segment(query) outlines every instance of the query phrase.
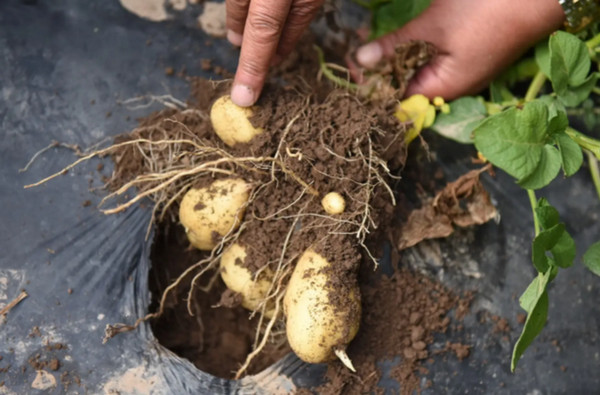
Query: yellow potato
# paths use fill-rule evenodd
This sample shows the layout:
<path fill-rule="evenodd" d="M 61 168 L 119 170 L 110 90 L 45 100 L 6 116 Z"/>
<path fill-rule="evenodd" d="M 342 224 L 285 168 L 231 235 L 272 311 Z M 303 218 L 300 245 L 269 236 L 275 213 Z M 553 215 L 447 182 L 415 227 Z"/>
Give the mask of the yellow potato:
<path fill-rule="evenodd" d="M 286 329 L 289 344 L 299 358 L 306 362 L 313 363 L 320 363 L 329 361 L 338 356 L 349 368 L 353 369 L 351 363 L 345 353 L 346 347 L 355 336 L 359 328 L 361 307 L 359 289 L 355 279 L 341 286 L 333 287 L 331 280 L 331 263 L 312 249 L 308 249 L 300 258 L 290 279 L 284 299 L 284 310 L 287 318 Z M 331 294 L 344 303 L 336 303 L 330 299 Z"/>
<path fill-rule="evenodd" d="M 213 128 L 217 134 L 226 145 L 233 146 L 238 143 L 246 143 L 251 141 L 254 137 L 262 132 L 262 128 L 255 128 L 248 119 L 254 114 L 252 108 L 246 107 L 240 107 L 232 102 L 229 95 L 225 95 L 218 99 L 212 106 L 210 115 Z"/>
<path fill-rule="evenodd" d="M 237 243 L 233 243 L 222 255 L 220 263 L 220 271 L 221 277 L 228 288 L 233 291 L 242 295 L 242 306 L 250 310 L 254 311 L 259 308 L 260 303 L 267 297 L 273 276 L 273 272 L 268 268 L 261 272 L 258 278 L 254 278 L 250 271 L 243 265 L 246 255 L 246 251 L 244 247 Z M 265 311 L 265 316 L 270 319 L 275 312 L 271 302 Z"/>
<path fill-rule="evenodd" d="M 345 209 L 345 200 L 342 195 L 336 192 L 330 192 L 325 195 L 322 200 L 321 203 L 325 211 L 326 212 L 331 215 L 334 215 L 343 213 Z"/>
<path fill-rule="evenodd" d="M 201 250 L 212 250 L 216 245 L 215 236 L 224 236 L 238 228 L 244 213 L 244 209 L 249 197 L 250 185 L 241 179 L 222 179 L 214 182 L 208 187 L 190 189 L 184 196 L 180 205 L 179 218 L 185 229 L 188 239 L 193 246 Z"/>

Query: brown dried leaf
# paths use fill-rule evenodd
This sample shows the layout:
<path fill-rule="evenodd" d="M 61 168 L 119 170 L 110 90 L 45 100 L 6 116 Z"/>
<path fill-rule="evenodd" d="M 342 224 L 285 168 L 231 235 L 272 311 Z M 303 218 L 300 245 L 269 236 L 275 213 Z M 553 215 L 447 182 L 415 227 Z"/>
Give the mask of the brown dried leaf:
<path fill-rule="evenodd" d="M 431 200 L 424 203 L 423 207 L 412 212 L 402 228 L 398 243 L 399 250 L 411 247 L 426 239 L 449 237 L 454 231 L 453 224 L 462 227 L 466 227 L 485 223 L 498 216 L 497 211 L 491 202 L 489 195 L 480 182 L 479 175 L 483 172 L 489 170 L 491 166 L 487 165 L 480 169 L 472 170 L 450 183 Z"/>

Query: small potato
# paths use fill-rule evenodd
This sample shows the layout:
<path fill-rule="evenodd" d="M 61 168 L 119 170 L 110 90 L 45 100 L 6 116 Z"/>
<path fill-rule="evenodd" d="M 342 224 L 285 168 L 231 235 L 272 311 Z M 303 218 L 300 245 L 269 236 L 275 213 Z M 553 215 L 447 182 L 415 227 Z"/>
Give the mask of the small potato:
<path fill-rule="evenodd" d="M 228 288 L 233 291 L 242 295 L 242 306 L 250 310 L 255 311 L 263 300 L 267 297 L 273 276 L 273 272 L 267 268 L 261 272 L 257 279 L 253 278 L 251 273 L 243 264 L 246 258 L 246 251 L 244 247 L 237 243 L 233 243 L 222 255 L 220 263 L 221 272 L 220 270 L 221 277 Z M 268 305 L 264 315 L 270 319 L 274 313 L 274 309 L 272 305 Z"/>
<path fill-rule="evenodd" d="M 215 236 L 225 236 L 239 226 L 244 213 L 244 206 L 247 202 L 249 197 L 250 185 L 241 179 L 222 179 L 214 182 L 208 187 L 190 189 L 184 196 L 180 204 L 179 217 L 180 221 L 185 228 L 188 239 L 193 246 L 201 250 L 212 250 L 216 245 Z"/>
<path fill-rule="evenodd" d="M 345 209 L 345 200 L 342 195 L 336 192 L 330 192 L 325 195 L 322 200 L 321 203 L 325 211 L 326 212 L 331 215 L 334 215 L 343 213 Z"/>
<path fill-rule="evenodd" d="M 240 107 L 232 102 L 229 95 L 225 95 L 218 99 L 212 106 L 210 115 L 213 128 L 217 134 L 225 144 L 231 147 L 238 143 L 246 143 L 251 141 L 254 137 L 262 132 L 262 128 L 255 128 L 248 119 L 253 115 L 253 109 L 246 107 Z"/>
<path fill-rule="evenodd" d="M 331 264 L 322 256 L 311 249 L 307 249 L 300 258 L 290 279 L 284 299 L 284 310 L 287 316 L 286 329 L 289 344 L 298 357 L 307 363 L 321 363 L 329 361 L 339 356 L 342 360 L 344 356 L 348 361 L 343 361 L 348 367 L 352 366 L 344 351 L 359 329 L 361 309 L 359 288 L 356 280 L 347 282 L 340 286 L 333 286 Z"/>

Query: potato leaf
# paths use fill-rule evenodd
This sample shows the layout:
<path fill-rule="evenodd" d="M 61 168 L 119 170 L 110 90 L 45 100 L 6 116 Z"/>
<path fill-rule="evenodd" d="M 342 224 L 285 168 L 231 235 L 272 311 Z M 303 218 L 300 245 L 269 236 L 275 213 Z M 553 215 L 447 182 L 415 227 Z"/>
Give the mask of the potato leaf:
<path fill-rule="evenodd" d="M 543 230 L 534 240 L 532 250 L 532 258 L 534 265 L 539 272 L 545 272 L 549 266 L 555 265 L 561 268 L 566 268 L 572 266 L 576 255 L 576 251 L 575 242 L 560 221 L 558 211 L 548 203 L 547 199 L 541 198 L 538 202 L 535 210 L 535 214 Z M 547 252 L 552 253 L 552 259 L 547 256 Z"/>
<path fill-rule="evenodd" d="M 543 229 L 548 229 L 558 224 L 559 222 L 559 214 L 557 210 L 552 206 L 549 203 L 546 198 L 542 198 L 538 201 L 535 213 Z"/>
<path fill-rule="evenodd" d="M 560 236 L 558 240 L 555 245 L 551 248 L 550 252 L 552 253 L 554 264 L 559 267 L 564 269 L 569 267 L 573 265 L 576 254 L 576 248 L 575 243 L 573 239 L 567 231 L 565 230 Z"/>
<path fill-rule="evenodd" d="M 551 250 L 557 243 L 565 232 L 564 224 L 557 224 L 552 227 L 541 232 L 534 238 L 532 249 L 532 261 L 538 272 L 543 273 L 549 270 L 549 269 L 552 264 L 547 255 L 546 252 Z"/>
<path fill-rule="evenodd" d="M 586 267 L 592 272 L 600 277 L 600 241 L 595 243 L 591 246 L 589 248 L 585 253 L 583 257 L 583 262 Z"/>
<path fill-rule="evenodd" d="M 430 4 L 432 0 L 414 0 L 410 1 L 400 0 L 392 0 L 385 2 L 378 2 L 376 6 L 372 7 L 371 40 L 391 32 L 401 27 L 424 11 Z"/>
<path fill-rule="evenodd" d="M 592 90 L 595 86 L 598 79 L 598 73 L 592 73 L 581 85 L 575 86 L 569 86 L 563 91 L 556 91 L 558 97 L 562 103 L 566 106 L 573 107 L 577 106 L 588 98 Z"/>
<path fill-rule="evenodd" d="M 485 106 L 480 99 L 473 97 L 463 97 L 449 103 L 450 111 L 448 114 L 440 113 L 437 117 L 432 129 L 444 137 L 466 144 L 473 143 L 472 137 L 472 133 L 476 126 L 486 117 L 487 113 Z"/>
<path fill-rule="evenodd" d="M 568 119 L 565 111 L 561 111 L 557 109 L 555 114 L 551 115 L 550 112 L 551 111 L 549 108 L 549 113 L 548 134 L 553 135 L 557 134 L 564 133 L 568 125 Z"/>
<path fill-rule="evenodd" d="M 560 112 L 564 113 L 566 117 L 566 109 L 563 103 L 558 100 L 554 95 L 542 95 L 536 100 L 545 104 L 548 108 L 549 115 L 549 119 L 556 117 Z"/>
<path fill-rule="evenodd" d="M 583 163 L 583 155 L 581 147 L 563 132 L 554 137 L 560 153 L 561 159 L 561 163 L 565 176 L 569 177 L 577 172 Z"/>
<path fill-rule="evenodd" d="M 559 151 L 554 146 L 548 145 L 544 145 L 542 148 L 541 155 L 537 166 L 534 171 L 522 179 L 518 180 L 518 184 L 525 189 L 533 189 L 531 190 L 539 189 L 549 184 L 559 173 L 561 166 L 561 159 Z"/>
<path fill-rule="evenodd" d="M 546 323 L 548 311 L 548 296 L 544 286 L 544 291 L 533 302 L 533 308 L 529 313 L 521 334 L 514 347 L 511 362 L 511 370 L 513 373 L 519 360 L 526 349 L 530 346 L 533 341 L 541 332 Z"/>
<path fill-rule="evenodd" d="M 580 86 L 586 79 L 590 70 L 591 62 L 585 43 L 575 36 L 569 33 L 562 31 L 557 31 L 549 38 L 550 73 L 550 77 L 555 91 L 558 93 L 565 90 L 569 86 Z"/>
<path fill-rule="evenodd" d="M 515 370 L 518 361 L 527 348 L 539 334 L 543 328 L 546 322 L 548 309 L 548 295 L 546 291 L 547 286 L 551 279 L 553 270 L 549 270 L 544 273 L 539 273 L 537 277 L 532 281 L 519 300 L 521 306 L 528 314 L 526 321 L 521 334 L 514 347 L 511 362 L 511 372 Z"/>
<path fill-rule="evenodd" d="M 538 101 L 534 101 L 524 105 L 522 109 L 513 107 L 503 112 L 494 115 L 487 118 L 476 127 L 473 133 L 476 148 L 491 162 L 517 179 L 523 179 L 535 171 L 542 157 L 547 138 L 548 109 L 546 105 Z"/>
<path fill-rule="evenodd" d="M 553 88 L 561 101 L 567 106 L 576 106 L 582 102 L 588 97 L 598 78 L 596 73 L 589 75 L 591 64 L 591 60 L 588 53 L 587 47 L 583 41 L 573 35 L 562 31 L 558 31 L 551 36 L 548 43 L 549 55 L 549 63 L 550 67 L 548 76 L 552 83 Z M 545 64 L 544 51 L 540 49 L 536 51 L 536 58 L 542 58 L 537 62 L 545 73 L 547 64 Z"/>

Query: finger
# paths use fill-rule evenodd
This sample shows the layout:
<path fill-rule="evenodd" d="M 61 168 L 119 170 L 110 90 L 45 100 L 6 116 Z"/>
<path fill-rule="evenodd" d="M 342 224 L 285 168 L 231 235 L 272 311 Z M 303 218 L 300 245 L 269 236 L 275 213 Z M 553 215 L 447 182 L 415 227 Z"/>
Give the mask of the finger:
<path fill-rule="evenodd" d="M 243 34 L 249 7 L 250 0 L 226 0 L 226 26 L 228 30 L 227 37 L 231 44 L 239 47 L 242 43 L 242 36 Z"/>
<path fill-rule="evenodd" d="M 282 57 L 286 56 L 294 49 L 295 45 L 319 10 L 324 1 L 325 0 L 294 0 L 291 6 L 285 23 L 285 27 L 282 33 L 277 50 L 277 54 Z"/>
<path fill-rule="evenodd" d="M 269 66 L 278 46 L 280 38 L 291 4 L 291 0 L 280 0 L 276 1 L 266 0 L 254 0 L 250 4 L 244 31 L 241 53 L 231 94 L 232 101 L 237 105 L 246 107 L 255 104 L 264 84 Z"/>

